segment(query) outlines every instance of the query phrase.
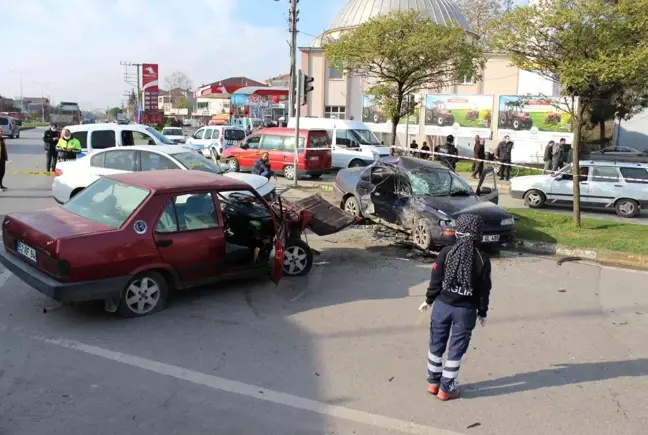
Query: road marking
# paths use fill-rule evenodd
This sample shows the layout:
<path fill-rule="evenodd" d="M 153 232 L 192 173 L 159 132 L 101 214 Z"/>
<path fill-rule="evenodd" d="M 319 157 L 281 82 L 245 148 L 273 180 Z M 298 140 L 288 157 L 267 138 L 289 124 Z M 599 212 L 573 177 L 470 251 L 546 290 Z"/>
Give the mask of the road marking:
<path fill-rule="evenodd" d="M 6 270 L 1 273 L 0 274 L 0 289 L 12 275 L 12 274 L 10 271 Z"/>
<path fill-rule="evenodd" d="M 116 362 L 214 389 L 307 411 L 313 412 L 330 417 L 342 419 L 375 427 L 415 435 L 464 435 L 459 433 L 423 425 L 354 409 L 329 404 L 257 386 L 210 375 L 176 366 L 155 361 L 70 340 L 48 338 L 43 336 L 29 335 L 31 338 L 54 345 L 92 355 Z M 433 400 L 432 396 L 425 399 Z M 7 329 L 0 326 L 0 330 Z"/>
<path fill-rule="evenodd" d="M 7 176 L 8 175 L 33 175 L 50 176 L 54 175 L 54 172 L 40 171 L 18 170 L 10 170 L 6 171 Z"/>

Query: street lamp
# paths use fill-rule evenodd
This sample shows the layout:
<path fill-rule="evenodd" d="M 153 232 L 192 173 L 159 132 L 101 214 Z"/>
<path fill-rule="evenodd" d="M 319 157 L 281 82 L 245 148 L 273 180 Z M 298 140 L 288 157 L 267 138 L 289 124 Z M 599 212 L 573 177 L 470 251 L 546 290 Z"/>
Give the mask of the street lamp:
<path fill-rule="evenodd" d="M 21 109 L 21 113 L 24 112 L 24 107 L 23 86 L 23 75 L 32 72 L 29 70 L 24 70 L 26 71 L 18 70 L 11 70 L 9 71 L 15 74 L 18 74 L 20 78 L 20 89 Z"/>

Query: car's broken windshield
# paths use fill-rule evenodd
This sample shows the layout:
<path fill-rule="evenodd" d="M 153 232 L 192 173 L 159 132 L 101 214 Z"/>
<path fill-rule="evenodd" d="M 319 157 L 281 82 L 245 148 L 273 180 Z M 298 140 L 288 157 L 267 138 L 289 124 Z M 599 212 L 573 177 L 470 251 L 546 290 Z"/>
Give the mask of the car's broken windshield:
<path fill-rule="evenodd" d="M 441 196 L 472 195 L 473 192 L 469 185 L 460 177 L 449 171 L 420 168 L 412 171 L 408 172 L 408 176 L 412 189 L 413 196 Z"/>

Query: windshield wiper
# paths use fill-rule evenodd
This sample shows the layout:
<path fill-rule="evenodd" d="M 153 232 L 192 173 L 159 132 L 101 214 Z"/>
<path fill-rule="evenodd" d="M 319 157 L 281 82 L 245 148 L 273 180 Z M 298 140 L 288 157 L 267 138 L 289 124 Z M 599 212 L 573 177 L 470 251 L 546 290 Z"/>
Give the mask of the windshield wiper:
<path fill-rule="evenodd" d="M 448 195 L 450 196 L 470 196 L 472 195 L 471 192 L 463 190 L 459 191 L 452 192 Z"/>

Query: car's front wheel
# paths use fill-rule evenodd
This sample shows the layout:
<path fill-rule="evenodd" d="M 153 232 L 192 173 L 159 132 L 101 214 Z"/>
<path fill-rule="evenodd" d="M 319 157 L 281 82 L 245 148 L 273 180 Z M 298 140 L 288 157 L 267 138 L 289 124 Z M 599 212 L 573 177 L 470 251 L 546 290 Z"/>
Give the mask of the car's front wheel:
<path fill-rule="evenodd" d="M 349 164 L 348 166 L 349 168 L 362 167 L 366 166 L 365 162 L 359 159 L 353 159 Z"/>
<path fill-rule="evenodd" d="M 526 205 L 530 208 L 535 208 L 533 209 L 541 208 L 545 205 L 546 201 L 546 197 L 543 192 L 536 190 L 529 190 L 524 196 L 524 201 Z"/>
<path fill-rule="evenodd" d="M 166 303 L 168 292 L 168 284 L 163 276 L 157 272 L 151 271 L 136 275 L 127 285 L 122 294 L 118 308 L 118 314 L 123 317 L 140 317 L 154 313 L 163 309 Z"/>
<path fill-rule="evenodd" d="M 419 248 L 424 251 L 430 250 L 433 246 L 433 237 L 432 226 L 428 218 L 419 218 L 415 223 L 412 232 L 412 240 L 415 245 Z"/>
<path fill-rule="evenodd" d="M 239 164 L 236 158 L 231 157 L 227 159 L 227 163 L 230 167 L 231 172 L 238 172 L 240 168 Z"/>
<path fill-rule="evenodd" d="M 639 213 L 639 207 L 638 203 L 634 200 L 630 199 L 622 199 L 617 202 L 615 208 L 617 215 L 627 218 L 632 218 L 636 217 Z"/>
<path fill-rule="evenodd" d="M 307 243 L 300 239 L 294 238 L 296 239 L 290 239 L 286 242 L 286 246 L 284 250 L 284 258 L 283 271 L 286 276 L 303 276 L 309 273 L 313 265 L 313 252 Z"/>
<path fill-rule="evenodd" d="M 350 196 L 344 200 L 343 206 L 343 210 L 351 214 L 356 217 L 362 217 L 361 211 L 360 204 L 358 200 L 355 196 Z"/>

